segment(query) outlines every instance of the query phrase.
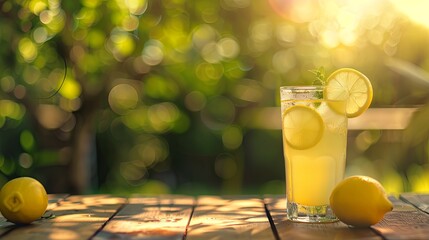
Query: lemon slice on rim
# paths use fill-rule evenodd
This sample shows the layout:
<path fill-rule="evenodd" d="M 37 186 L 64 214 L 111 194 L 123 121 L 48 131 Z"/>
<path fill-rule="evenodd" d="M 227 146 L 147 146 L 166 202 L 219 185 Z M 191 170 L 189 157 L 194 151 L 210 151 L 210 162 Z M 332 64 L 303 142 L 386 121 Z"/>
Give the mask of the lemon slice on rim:
<path fill-rule="evenodd" d="M 367 110 L 370 105 L 372 101 L 373 95 L 373 91 L 372 86 L 369 80 L 365 75 L 358 71 L 354 69 L 348 68 L 341 68 L 332 73 L 327 79 L 325 90 L 325 97 L 330 100 L 346 100 L 346 113 L 347 117 L 351 118 L 356 117 L 360 115 Z M 333 104 L 329 106 L 334 110 L 338 112 L 345 112 L 341 109 L 337 109 L 339 105 Z"/>
<path fill-rule="evenodd" d="M 283 129 L 284 133 L 283 135 L 287 144 L 295 149 L 301 150 L 309 148 L 315 145 L 319 142 L 323 135 L 324 129 L 324 123 L 322 117 L 313 109 L 309 107 L 301 105 L 296 105 L 289 108 L 284 112 L 283 117 Z"/>

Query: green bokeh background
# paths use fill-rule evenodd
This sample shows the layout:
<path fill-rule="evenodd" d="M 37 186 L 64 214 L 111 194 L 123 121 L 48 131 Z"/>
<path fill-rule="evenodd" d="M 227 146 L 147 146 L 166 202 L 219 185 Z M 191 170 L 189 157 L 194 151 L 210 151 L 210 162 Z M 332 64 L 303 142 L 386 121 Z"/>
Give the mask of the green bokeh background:
<path fill-rule="evenodd" d="M 324 67 L 328 74 L 341 67 L 353 67 L 366 74 L 373 84 L 374 97 L 371 108 L 403 108 L 416 110 L 404 129 L 354 129 L 349 131 L 348 143 L 347 174 L 365 174 L 380 180 L 390 193 L 429 191 L 429 44 L 429 21 L 419 20 L 419 12 L 402 8 L 401 1 L 382 1 L 251 0 L 114 0 L 110 1 L 94 0 L 69 1 L 49 0 L 4 0 L 0 5 L 0 183 L 19 176 L 31 176 L 40 180 L 50 193 L 68 192 L 75 193 L 153 194 L 159 193 L 210 194 L 271 194 L 284 193 L 284 168 L 281 138 L 278 88 L 282 85 L 310 85 L 316 78 L 309 70 Z"/>

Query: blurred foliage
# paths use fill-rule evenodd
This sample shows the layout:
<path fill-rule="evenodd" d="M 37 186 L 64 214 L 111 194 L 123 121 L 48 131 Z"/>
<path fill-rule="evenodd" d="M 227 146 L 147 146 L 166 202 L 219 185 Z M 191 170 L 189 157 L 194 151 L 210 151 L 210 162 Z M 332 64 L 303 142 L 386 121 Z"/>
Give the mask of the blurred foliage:
<path fill-rule="evenodd" d="M 372 107 L 420 107 L 408 128 L 402 131 L 358 131 L 349 133 L 348 172 L 369 175 L 379 178 L 390 192 L 409 191 L 429 191 L 429 128 L 427 124 L 429 93 L 429 23 L 420 21 L 416 10 L 405 8 L 402 1 L 271 0 L 261 1 L 239 0 L 200 0 L 196 1 L 174 0 L 91 0 L 71 1 L 49 0 L 5 0 L 0 3 L 0 54 L 0 169 L 3 181 L 21 175 L 30 175 L 41 179 L 51 192 L 73 192 L 152 193 L 175 192 L 192 194 L 203 193 L 284 193 L 284 170 L 281 139 L 281 132 L 272 125 L 272 119 L 280 116 L 267 114 L 270 107 L 278 106 L 278 86 L 312 84 L 314 76 L 309 70 L 324 66 L 328 73 L 339 67 L 353 67 L 365 73 L 372 81 L 375 93 Z"/>

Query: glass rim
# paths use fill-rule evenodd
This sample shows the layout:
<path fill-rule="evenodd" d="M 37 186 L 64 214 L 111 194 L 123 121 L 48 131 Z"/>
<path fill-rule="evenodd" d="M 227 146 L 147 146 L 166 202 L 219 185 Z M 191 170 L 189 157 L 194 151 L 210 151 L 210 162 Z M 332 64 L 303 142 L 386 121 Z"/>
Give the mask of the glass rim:
<path fill-rule="evenodd" d="M 326 87 L 325 86 L 319 85 L 297 85 L 295 86 L 280 86 L 280 90 L 288 90 L 292 91 L 292 90 L 296 91 L 300 91 L 300 90 L 304 91 L 317 90 L 322 90 Z"/>

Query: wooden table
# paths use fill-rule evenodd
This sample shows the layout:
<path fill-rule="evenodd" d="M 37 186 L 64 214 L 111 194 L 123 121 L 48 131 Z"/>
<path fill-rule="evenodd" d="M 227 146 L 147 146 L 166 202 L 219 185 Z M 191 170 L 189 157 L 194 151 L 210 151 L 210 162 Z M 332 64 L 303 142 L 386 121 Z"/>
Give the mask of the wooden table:
<path fill-rule="evenodd" d="M 147 196 L 135 196 L 128 198 L 123 198 L 106 195 L 50 195 L 50 202 L 48 210 L 44 216 L 30 225 L 22 226 L 17 226 L 0 217 L 0 238 L 5 239 L 159 239 L 294 239 L 369 239 L 373 240 L 392 239 L 429 239 L 429 194 L 403 194 L 399 198 L 391 197 L 395 209 L 386 215 L 382 222 L 369 228 L 351 228 L 340 222 L 325 224 L 314 224 L 292 223 L 285 218 L 285 201 L 284 196 L 202 196 L 196 197 L 177 195 Z"/>

